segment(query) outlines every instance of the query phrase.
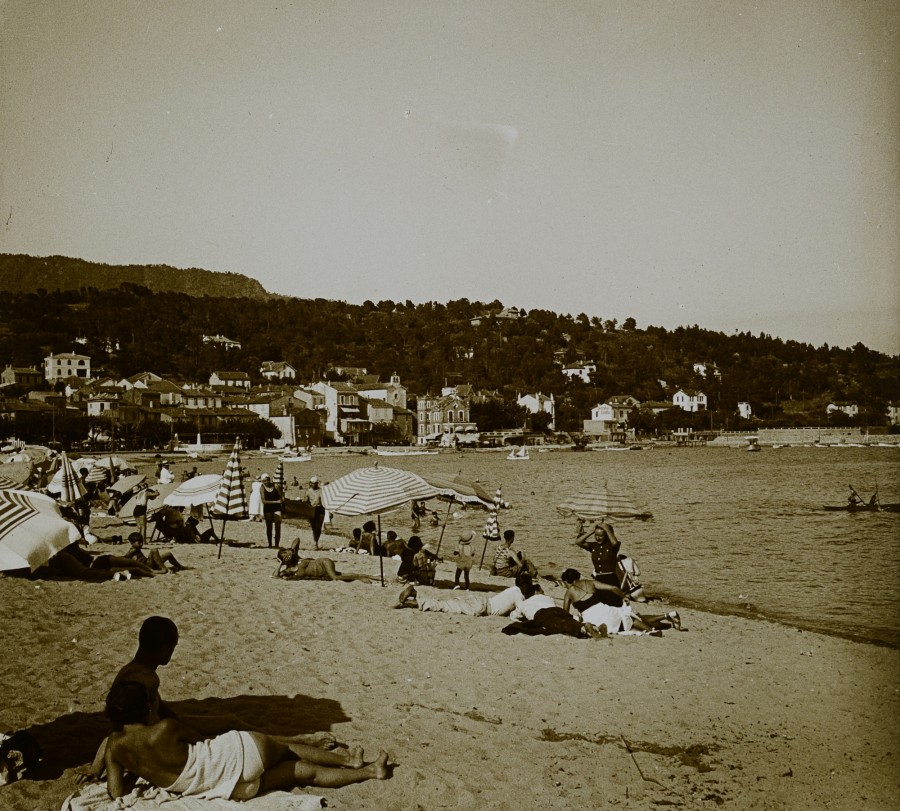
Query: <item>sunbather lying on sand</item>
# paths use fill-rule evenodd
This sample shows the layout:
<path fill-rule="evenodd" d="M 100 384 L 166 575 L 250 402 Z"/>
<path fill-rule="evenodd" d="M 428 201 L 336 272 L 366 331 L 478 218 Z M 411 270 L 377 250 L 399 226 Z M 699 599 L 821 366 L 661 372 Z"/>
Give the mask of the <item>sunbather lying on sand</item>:
<path fill-rule="evenodd" d="M 106 554 L 91 554 L 75 542 L 55 554 L 48 563 L 47 567 L 51 572 L 68 577 L 91 581 L 103 581 L 113 579 L 118 572 L 127 572 L 132 576 L 151 577 L 155 574 L 146 564 L 125 557 Z"/>
<path fill-rule="evenodd" d="M 299 551 L 300 538 L 296 538 L 290 546 L 279 550 L 278 556 L 280 563 L 274 575 L 289 580 L 310 579 L 320 579 L 345 582 L 360 581 L 368 583 L 372 583 L 372 578 L 366 575 L 356 574 L 343 574 L 337 571 L 333 560 L 326 558 L 300 558 Z"/>
<path fill-rule="evenodd" d="M 525 598 L 517 585 L 495 593 L 455 590 L 449 591 L 427 586 L 408 585 L 399 595 L 398 602 L 394 607 L 398 609 L 412 607 L 425 612 L 429 611 L 474 616 L 507 616 Z"/>
<path fill-rule="evenodd" d="M 111 689 L 106 702 L 106 713 L 118 731 L 109 736 L 105 759 L 110 797 L 117 799 L 131 792 L 135 777 L 141 777 L 151 783 L 174 793 L 201 798 L 246 800 L 276 789 L 290 789 L 301 786 L 339 787 L 372 779 L 388 779 L 387 754 L 381 753 L 375 761 L 365 764 L 361 747 L 345 753 L 283 744 L 274 738 L 257 732 L 231 731 L 212 739 L 202 740 L 194 730 L 173 718 L 151 723 L 151 706 L 146 687 L 138 682 L 121 682 Z"/>

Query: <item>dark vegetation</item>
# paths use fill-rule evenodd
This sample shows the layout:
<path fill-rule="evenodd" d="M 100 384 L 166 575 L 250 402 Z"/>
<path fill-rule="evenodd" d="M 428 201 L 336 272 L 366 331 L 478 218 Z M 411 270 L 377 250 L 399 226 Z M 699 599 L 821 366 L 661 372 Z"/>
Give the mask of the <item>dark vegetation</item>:
<path fill-rule="evenodd" d="M 735 415 L 738 401 L 751 403 L 755 425 L 782 426 L 845 424 L 884 426 L 887 402 L 900 399 L 900 357 L 883 355 L 859 343 L 850 348 L 819 346 L 748 333 L 728 335 L 694 326 L 669 329 L 651 326 L 641 329 L 631 317 L 621 323 L 581 314 L 575 317 L 534 309 L 518 320 L 498 318 L 501 302 L 482 303 L 461 299 L 442 304 L 383 301 L 357 305 L 322 299 L 233 297 L 232 274 L 210 274 L 206 271 L 171 271 L 177 274 L 203 273 L 205 295 L 152 290 L 129 281 L 103 290 L 90 284 L 64 291 L 50 290 L 36 264 L 29 275 L 30 292 L 10 292 L 0 297 L 0 362 L 39 368 L 48 352 L 74 351 L 91 356 L 94 375 L 126 376 L 148 370 L 180 380 L 206 381 L 212 370 L 246 371 L 257 381 L 262 360 L 285 360 L 297 369 L 299 383 L 323 378 L 333 365 L 353 365 L 385 378 L 396 371 L 412 396 L 467 382 L 476 390 L 496 391 L 504 401 L 514 401 L 517 394 L 538 391 L 556 396 L 557 428 L 577 431 L 593 406 L 614 395 L 630 394 L 642 401 L 670 401 L 677 388 L 700 389 L 709 397 L 709 411 L 697 415 L 633 414 L 634 426 L 647 431 L 665 429 L 670 421 L 697 427 L 742 430 L 750 426 Z M 598 367 L 589 384 L 565 378 L 560 364 L 591 360 Z M 857 402 L 861 414 L 853 419 L 839 412 L 825 417 L 828 402 Z M 241 343 L 241 348 L 228 350 L 201 341 L 204 334 L 222 334 Z M 717 365 L 721 378 L 699 376 L 692 370 L 695 362 Z M 503 421 L 502 407 L 481 406 L 484 421 Z M 229 277 L 225 290 L 217 284 L 221 276 Z M 17 256 L 21 276 L 23 260 L 46 261 Z"/>

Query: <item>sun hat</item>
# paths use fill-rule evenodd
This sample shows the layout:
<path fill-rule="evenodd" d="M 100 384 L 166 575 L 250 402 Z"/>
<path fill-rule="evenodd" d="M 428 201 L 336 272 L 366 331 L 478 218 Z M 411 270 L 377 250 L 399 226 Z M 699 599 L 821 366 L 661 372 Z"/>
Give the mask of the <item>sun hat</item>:
<path fill-rule="evenodd" d="M 310 477 L 309 482 L 310 484 L 317 483 L 319 482 L 318 477 L 314 475 L 315 476 Z"/>
<path fill-rule="evenodd" d="M 471 532 L 461 534 L 458 540 L 458 542 L 462 544 L 471 542 L 475 535 L 475 531 L 469 531 Z"/>
<path fill-rule="evenodd" d="M 259 480 L 263 481 L 270 480 L 271 476 L 267 473 L 262 473 Z"/>

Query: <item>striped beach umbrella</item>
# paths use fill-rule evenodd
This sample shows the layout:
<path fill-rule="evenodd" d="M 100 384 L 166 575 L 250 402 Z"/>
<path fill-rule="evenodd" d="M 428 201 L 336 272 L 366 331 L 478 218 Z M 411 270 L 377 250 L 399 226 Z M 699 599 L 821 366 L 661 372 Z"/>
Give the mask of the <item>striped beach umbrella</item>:
<path fill-rule="evenodd" d="M 95 465 L 90 471 L 84 480 L 87 483 L 98 483 L 107 481 L 109 478 L 109 472 L 101 466 Z"/>
<path fill-rule="evenodd" d="M 248 505 L 243 482 L 239 449 L 240 444 L 236 443 L 231 454 L 224 473 L 221 478 L 217 492 L 210 511 L 217 517 L 238 518 L 246 518 L 248 514 Z"/>
<path fill-rule="evenodd" d="M 60 454 L 61 460 L 60 475 L 58 480 L 59 490 L 59 501 L 62 503 L 70 503 L 74 502 L 86 494 L 86 489 L 81 478 L 75 471 L 65 451 Z"/>
<path fill-rule="evenodd" d="M 606 481 L 602 484 L 577 492 L 557 506 L 557 510 L 564 516 L 573 516 L 586 520 L 621 519 L 636 519 L 645 520 L 653 517 L 651 512 L 639 509 L 623 489 L 609 486 Z"/>
<path fill-rule="evenodd" d="M 284 466 L 283 461 L 279 459 L 274 476 L 274 482 L 283 495 L 285 487 Z"/>
<path fill-rule="evenodd" d="M 249 513 L 248 504 L 244 487 L 240 456 L 240 444 L 237 440 L 231 454 L 210 511 L 211 515 L 222 519 L 222 530 L 220 534 L 218 556 L 220 557 L 225 534 L 225 522 L 230 519 L 237 520 L 247 518 Z"/>
<path fill-rule="evenodd" d="M 324 486 L 322 490 L 322 504 L 330 513 L 348 516 L 376 514 L 394 509 L 410 501 L 426 500 L 437 496 L 439 491 L 417 475 L 408 471 L 377 466 L 357 469 Z"/>
<path fill-rule="evenodd" d="M 81 537 L 79 529 L 72 523 L 62 517 L 59 506 L 53 498 L 41 494 L 11 490 L 0 490 L 0 571 L 29 568 L 33 571 L 48 562 L 51 557 Z"/>
<path fill-rule="evenodd" d="M 10 490 L 29 489 L 19 482 L 6 476 L 0 475 L 0 490 Z"/>
<path fill-rule="evenodd" d="M 425 500 L 438 496 L 438 490 L 417 475 L 408 471 L 385 467 L 360 468 L 322 487 L 322 506 L 333 514 L 352 516 L 378 514 L 378 545 L 382 550 L 380 513 L 391 510 L 411 501 Z M 379 554 L 382 587 L 384 585 L 383 554 Z"/>

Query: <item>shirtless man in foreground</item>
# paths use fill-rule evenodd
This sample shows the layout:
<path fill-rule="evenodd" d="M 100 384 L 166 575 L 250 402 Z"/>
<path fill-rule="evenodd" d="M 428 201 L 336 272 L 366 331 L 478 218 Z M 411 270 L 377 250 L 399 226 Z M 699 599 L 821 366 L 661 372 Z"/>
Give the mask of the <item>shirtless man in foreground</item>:
<path fill-rule="evenodd" d="M 142 683 L 147 692 L 150 710 L 149 723 L 153 724 L 167 718 L 180 720 L 176 714 L 161 698 L 159 693 L 160 679 L 156 669 L 169 664 L 179 640 L 177 626 L 170 618 L 158 616 L 152 616 L 143 621 L 139 634 L 138 648 L 133 658 L 120 669 L 113 681 L 113 687 L 125 681 Z M 236 717 L 210 715 L 186 718 L 186 722 L 197 731 L 198 737 L 208 737 L 239 726 L 251 728 L 249 724 Z M 338 744 L 331 733 L 314 733 L 277 739 L 284 744 L 330 748 Z M 107 739 L 103 740 L 92 763 L 87 769 L 79 769 L 77 779 L 78 783 L 103 779 Z"/>
<path fill-rule="evenodd" d="M 279 789 L 289 790 L 298 786 L 339 787 L 372 779 L 388 779 L 387 754 L 381 753 L 373 763 L 364 764 L 362 748 L 352 749 L 346 754 L 305 747 L 298 753 L 295 748 L 260 732 L 231 731 L 205 741 L 191 728 L 173 718 L 151 723 L 151 702 L 146 687 L 140 682 L 123 681 L 111 688 L 106 701 L 106 713 L 117 730 L 109 736 L 105 757 L 109 794 L 114 800 L 132 791 L 135 776 L 174 793 L 201 798 L 247 800 L 260 794 Z"/>

